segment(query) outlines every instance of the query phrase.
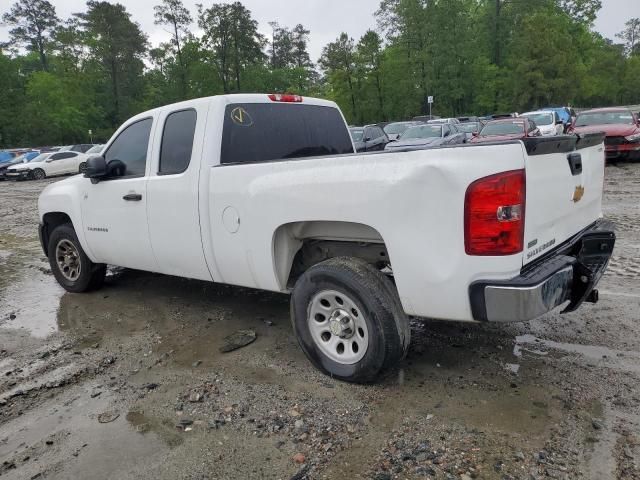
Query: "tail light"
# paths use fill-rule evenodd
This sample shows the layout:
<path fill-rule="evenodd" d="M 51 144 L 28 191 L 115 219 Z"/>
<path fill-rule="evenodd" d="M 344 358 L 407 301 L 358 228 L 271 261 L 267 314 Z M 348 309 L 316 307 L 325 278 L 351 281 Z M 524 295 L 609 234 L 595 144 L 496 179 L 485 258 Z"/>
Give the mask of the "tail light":
<path fill-rule="evenodd" d="M 481 256 L 503 256 L 523 252 L 526 186 L 525 170 L 514 170 L 482 178 L 472 183 L 467 189 L 465 199 L 464 223 L 465 229 L 465 250 L 468 255 Z"/>
<path fill-rule="evenodd" d="M 303 101 L 303 97 L 298 95 L 286 94 L 270 94 L 268 96 L 270 100 L 275 102 L 296 103 L 300 103 Z"/>

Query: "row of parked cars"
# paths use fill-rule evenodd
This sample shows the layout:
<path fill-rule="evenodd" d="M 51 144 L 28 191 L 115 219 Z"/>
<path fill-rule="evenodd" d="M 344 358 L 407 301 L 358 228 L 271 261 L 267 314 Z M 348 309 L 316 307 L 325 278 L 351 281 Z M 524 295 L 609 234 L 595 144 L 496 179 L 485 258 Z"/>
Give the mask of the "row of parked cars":
<path fill-rule="evenodd" d="M 555 107 L 519 114 L 515 113 L 482 117 L 439 118 L 435 117 L 417 117 L 410 121 L 383 123 L 361 127 L 351 127 L 350 131 L 358 152 L 365 152 L 383 150 L 414 150 L 467 143 L 479 143 L 522 139 L 530 137 L 547 137 L 568 134 L 579 134 L 595 132 L 605 132 L 606 155 L 609 160 L 622 159 L 640 159 L 640 117 L 627 108 L 621 107 L 586 110 L 576 113 L 571 107 Z"/>
<path fill-rule="evenodd" d="M 82 173 L 86 167 L 86 161 L 89 155 L 101 153 L 103 145 L 91 144 L 75 144 L 61 147 L 45 147 L 36 149 L 5 151 L 0 152 L 0 180 L 11 179 L 19 180 L 40 179 L 53 176 Z"/>

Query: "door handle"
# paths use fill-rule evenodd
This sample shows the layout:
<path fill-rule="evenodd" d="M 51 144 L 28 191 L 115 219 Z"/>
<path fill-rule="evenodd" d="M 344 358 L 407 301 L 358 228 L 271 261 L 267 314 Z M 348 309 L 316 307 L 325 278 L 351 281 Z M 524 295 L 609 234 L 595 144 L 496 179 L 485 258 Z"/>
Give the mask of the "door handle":
<path fill-rule="evenodd" d="M 140 194 L 131 193 L 121 197 L 126 201 L 141 201 L 142 199 L 142 195 Z"/>

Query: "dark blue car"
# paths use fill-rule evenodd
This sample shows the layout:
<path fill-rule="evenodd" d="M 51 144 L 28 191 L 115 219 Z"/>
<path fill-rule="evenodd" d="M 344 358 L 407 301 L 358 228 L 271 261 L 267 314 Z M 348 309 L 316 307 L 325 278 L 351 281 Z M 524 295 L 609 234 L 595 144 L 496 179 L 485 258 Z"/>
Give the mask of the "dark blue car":
<path fill-rule="evenodd" d="M 16 157 L 12 157 L 9 159 L 3 161 L 0 155 L 0 180 L 4 180 L 6 171 L 11 166 L 20 163 L 25 163 L 30 161 L 41 153 L 37 151 L 30 151 Z M 0 152 L 0 154 L 5 153 L 9 153 L 7 152 Z"/>

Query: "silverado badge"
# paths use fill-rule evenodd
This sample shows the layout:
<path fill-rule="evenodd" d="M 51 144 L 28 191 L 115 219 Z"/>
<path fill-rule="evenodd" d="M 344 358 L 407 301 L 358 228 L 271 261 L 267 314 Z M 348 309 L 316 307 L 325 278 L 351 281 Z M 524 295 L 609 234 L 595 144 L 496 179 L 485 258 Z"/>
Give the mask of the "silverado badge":
<path fill-rule="evenodd" d="M 576 203 L 580 201 L 583 197 L 585 192 L 585 190 L 584 186 L 579 185 L 581 186 L 576 186 L 575 189 L 573 196 L 573 202 Z"/>

